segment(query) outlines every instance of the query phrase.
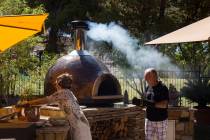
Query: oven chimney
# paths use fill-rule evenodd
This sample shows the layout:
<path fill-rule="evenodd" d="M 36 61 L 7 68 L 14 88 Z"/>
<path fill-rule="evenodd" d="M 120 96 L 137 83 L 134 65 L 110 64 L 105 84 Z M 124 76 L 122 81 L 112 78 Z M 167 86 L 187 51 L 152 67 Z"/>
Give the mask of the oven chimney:
<path fill-rule="evenodd" d="M 86 31 L 88 28 L 88 26 L 86 22 L 77 20 L 78 21 L 72 21 L 72 28 L 74 32 L 74 37 L 73 35 L 74 39 L 74 49 L 78 51 L 83 50 L 85 50 L 86 40 Z"/>

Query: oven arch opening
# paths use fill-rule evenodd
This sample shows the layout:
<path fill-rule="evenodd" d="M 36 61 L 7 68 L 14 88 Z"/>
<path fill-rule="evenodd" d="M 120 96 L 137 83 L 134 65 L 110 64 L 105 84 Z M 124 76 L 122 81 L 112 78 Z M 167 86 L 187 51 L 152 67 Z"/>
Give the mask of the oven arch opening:
<path fill-rule="evenodd" d="M 107 73 L 108 74 L 102 74 L 96 79 L 94 83 L 92 92 L 92 96 L 106 96 L 121 95 L 121 87 L 118 80 L 111 74 Z"/>

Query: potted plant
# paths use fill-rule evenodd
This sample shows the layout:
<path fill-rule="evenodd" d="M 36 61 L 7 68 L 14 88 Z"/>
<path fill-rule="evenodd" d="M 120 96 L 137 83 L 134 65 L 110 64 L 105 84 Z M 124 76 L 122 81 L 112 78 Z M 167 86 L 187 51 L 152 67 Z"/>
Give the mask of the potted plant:
<path fill-rule="evenodd" d="M 196 109 L 195 114 L 196 123 L 199 124 L 210 125 L 210 107 L 206 106 L 210 103 L 210 84 L 208 79 L 197 79 L 199 80 L 188 81 L 185 86 L 181 89 L 181 95 L 193 102 L 197 103 L 198 105 L 194 107 Z"/>

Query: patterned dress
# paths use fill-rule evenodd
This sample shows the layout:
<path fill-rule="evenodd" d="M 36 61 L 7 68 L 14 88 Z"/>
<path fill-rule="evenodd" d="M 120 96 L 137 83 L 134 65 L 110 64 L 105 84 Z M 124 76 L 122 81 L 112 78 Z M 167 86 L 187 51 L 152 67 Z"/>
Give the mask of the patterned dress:
<path fill-rule="evenodd" d="M 66 115 L 70 125 L 72 128 L 71 132 L 71 136 L 73 139 L 74 140 L 92 140 L 91 134 L 90 127 L 87 123 L 84 122 L 85 116 L 80 107 L 76 98 L 73 94 L 69 89 L 64 89 L 60 90 L 47 97 L 48 101 L 51 102 L 57 102 L 59 103 L 59 107 L 64 111 Z"/>

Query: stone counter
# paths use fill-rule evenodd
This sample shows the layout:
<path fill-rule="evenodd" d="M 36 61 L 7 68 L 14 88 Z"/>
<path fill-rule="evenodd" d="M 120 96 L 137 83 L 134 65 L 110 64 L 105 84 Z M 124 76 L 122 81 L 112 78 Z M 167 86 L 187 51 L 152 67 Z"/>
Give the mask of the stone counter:
<path fill-rule="evenodd" d="M 169 115 L 169 120 L 175 120 L 175 140 L 193 140 L 194 128 L 194 110 L 186 107 L 169 107 L 168 111 Z"/>
<path fill-rule="evenodd" d="M 123 140 L 144 140 L 144 125 L 145 111 L 143 108 L 131 105 L 123 107 L 115 108 L 108 107 L 110 108 L 84 108 L 83 110 L 86 116 L 90 123 L 93 137 L 93 140 L 99 140 L 97 139 L 104 140 L 111 138 L 116 140 L 118 139 Z M 175 131 L 175 140 L 193 140 L 194 128 L 194 110 L 184 107 L 169 107 L 168 111 L 169 113 L 169 120 L 174 120 L 175 124 L 174 123 Z M 49 106 L 41 108 L 41 115 L 55 117 L 64 117 L 64 113 L 57 107 L 47 107 Z M 11 113 L 13 109 L 9 108 L 4 109 L 0 114 L 4 114 Z"/>
<path fill-rule="evenodd" d="M 70 126 L 67 125 L 63 126 L 47 126 L 43 127 L 37 126 L 38 124 L 38 122 L 34 123 L 35 122 L 29 122 L 21 121 L 14 119 L 9 122 L 5 123 L 0 123 L 0 140 L 22 140 L 66 140 L 67 138 L 68 133 L 70 129 Z"/>
<path fill-rule="evenodd" d="M 144 125 L 145 111 L 143 111 L 141 107 L 139 107 L 132 105 L 128 105 L 126 106 L 122 106 L 115 108 L 111 107 L 95 108 L 87 108 L 83 109 L 83 111 L 89 122 L 90 123 L 93 140 L 108 140 L 112 139 L 117 140 L 144 140 Z M 44 115 L 54 116 L 61 117 L 63 116 L 63 114 L 59 109 L 50 107 L 51 108 L 46 107 L 48 108 L 42 108 L 41 110 L 41 114 Z"/>

